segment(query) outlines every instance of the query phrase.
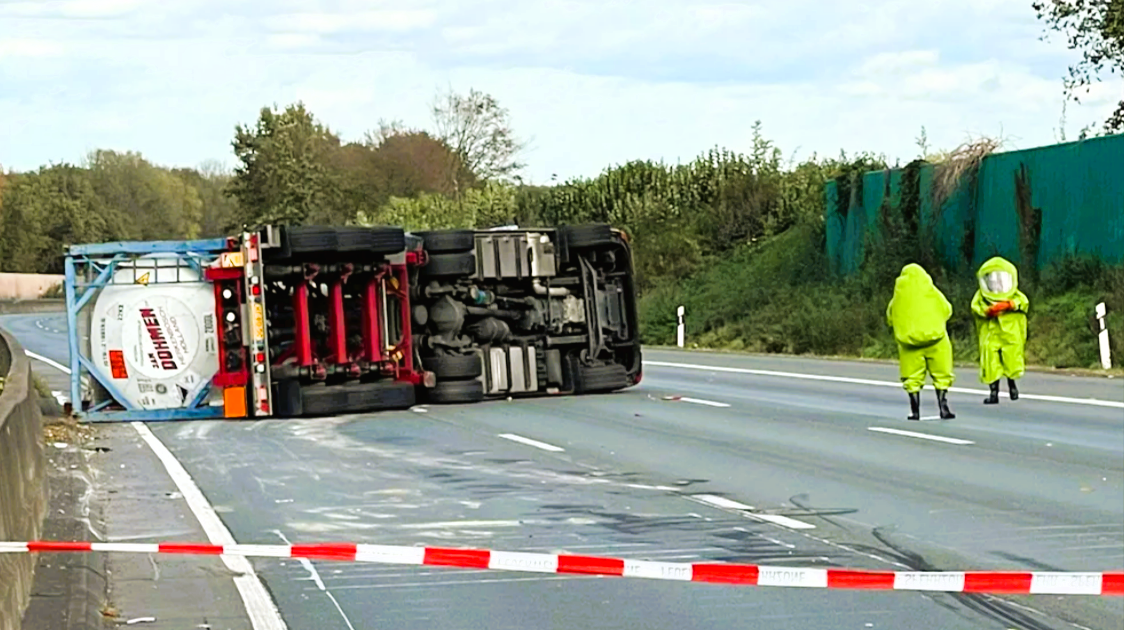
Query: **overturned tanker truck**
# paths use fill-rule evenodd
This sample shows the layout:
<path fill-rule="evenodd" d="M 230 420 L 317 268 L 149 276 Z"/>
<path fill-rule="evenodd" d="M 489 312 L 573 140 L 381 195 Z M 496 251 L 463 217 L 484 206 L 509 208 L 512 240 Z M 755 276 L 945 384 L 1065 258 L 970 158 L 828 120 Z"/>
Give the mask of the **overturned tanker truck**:
<path fill-rule="evenodd" d="M 444 230 L 409 233 L 397 227 L 262 226 L 231 237 L 188 241 L 118 242 L 69 246 L 64 259 L 71 376 L 73 412 L 91 422 L 319 416 L 408 408 L 419 402 L 438 404 L 473 403 L 492 398 L 608 392 L 636 385 L 642 378 L 632 254 L 626 234 L 603 223 L 546 228 L 505 227 L 488 230 Z"/>

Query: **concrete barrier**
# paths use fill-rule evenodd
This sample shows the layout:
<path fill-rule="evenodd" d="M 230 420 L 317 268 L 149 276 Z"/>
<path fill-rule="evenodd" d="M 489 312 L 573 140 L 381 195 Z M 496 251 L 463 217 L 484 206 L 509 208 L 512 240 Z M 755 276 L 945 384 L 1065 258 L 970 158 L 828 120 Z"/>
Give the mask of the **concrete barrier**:
<path fill-rule="evenodd" d="M 36 299 L 40 297 L 50 288 L 63 282 L 64 276 L 60 274 L 4 273 L 0 273 L 0 299 Z"/>
<path fill-rule="evenodd" d="M 0 393 L 0 539 L 9 541 L 36 540 L 40 538 L 48 502 L 45 455 L 42 440 L 42 419 L 32 381 L 30 362 L 21 346 L 7 331 L 0 329 L 0 373 L 4 379 Z M 32 554 L 0 554 L 0 630 L 19 630 L 23 613 L 29 603 L 34 574 L 35 558 Z"/>
<path fill-rule="evenodd" d="M 56 312 L 64 313 L 66 311 L 65 300 L 61 298 L 56 299 L 16 300 L 10 300 L 0 299 L 0 315 L 7 314 L 26 314 Z"/>

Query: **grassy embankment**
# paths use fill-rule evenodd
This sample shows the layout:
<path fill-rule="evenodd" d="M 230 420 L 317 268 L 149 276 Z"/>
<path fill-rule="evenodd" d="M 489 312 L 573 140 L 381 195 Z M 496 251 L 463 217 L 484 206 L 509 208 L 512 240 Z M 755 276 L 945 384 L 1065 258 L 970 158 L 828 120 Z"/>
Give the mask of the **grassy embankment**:
<path fill-rule="evenodd" d="M 828 270 L 822 224 L 804 223 L 767 240 L 733 250 L 682 281 L 665 284 L 645 292 L 640 301 L 641 322 L 645 344 L 674 345 L 676 306 L 686 306 L 687 345 L 693 348 L 760 353 L 777 353 L 871 359 L 896 359 L 896 348 L 884 316 L 898 269 L 909 260 L 886 247 L 868 257 L 862 272 L 853 278 L 833 279 Z M 1038 281 L 1020 280 L 1020 288 L 1031 300 L 1027 362 L 1037 367 L 1096 370 L 1101 374 L 1093 310 L 1097 301 L 1106 301 L 1114 366 L 1124 358 L 1124 266 L 1111 267 L 1094 260 L 1066 260 L 1043 271 Z M 949 324 L 956 360 L 962 364 L 975 363 L 978 355 L 970 303 L 976 288 L 974 278 L 929 268 L 937 284 L 953 305 L 954 314 Z"/>

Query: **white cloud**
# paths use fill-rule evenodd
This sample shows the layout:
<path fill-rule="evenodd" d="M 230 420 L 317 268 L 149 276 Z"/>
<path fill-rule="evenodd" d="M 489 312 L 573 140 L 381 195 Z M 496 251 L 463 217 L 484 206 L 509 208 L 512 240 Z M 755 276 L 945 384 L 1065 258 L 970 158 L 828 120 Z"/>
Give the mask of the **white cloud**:
<path fill-rule="evenodd" d="M 0 60 L 7 58 L 13 61 L 40 58 L 55 58 L 63 56 L 67 50 L 64 43 L 55 40 L 33 39 L 14 39 L 0 39 Z"/>
<path fill-rule="evenodd" d="M 430 26 L 435 22 L 437 16 L 432 11 L 418 10 L 377 10 L 345 14 L 331 13 L 289 13 L 270 17 L 264 22 L 269 29 L 289 33 L 307 33 L 326 34 L 353 31 L 408 31 Z"/>
<path fill-rule="evenodd" d="M 237 3 L 191 0 L 165 4 L 106 0 L 99 2 L 0 3 L 0 119 L 21 122 L 0 127 L 0 163 L 27 170 L 51 161 L 76 160 L 91 147 L 139 150 L 161 163 L 192 165 L 212 157 L 232 162 L 230 142 L 235 124 L 252 122 L 261 106 L 303 100 L 321 120 L 348 138 L 358 138 L 381 118 L 399 118 L 412 125 L 429 126 L 428 105 L 437 87 L 478 88 L 495 95 L 511 111 L 517 132 L 534 140 L 527 159 L 532 180 L 595 174 L 608 165 L 634 159 L 687 160 L 715 145 L 748 150 L 756 118 L 787 154 L 875 151 L 908 160 L 917 152 L 913 142 L 923 124 L 934 146 L 953 147 L 968 133 L 1008 136 L 1019 148 L 1054 142 L 1062 105 L 1061 78 L 1075 58 L 1062 44 L 1037 41 L 1041 30 L 1025 0 L 948 0 L 938 4 L 903 0 L 873 0 L 860 7 L 805 0 L 718 3 L 701 0 L 543 0 L 534 3 L 505 0 L 409 2 L 258 0 Z M 1069 134 L 1110 112 L 1124 85 L 1118 77 L 1068 109 Z"/>
<path fill-rule="evenodd" d="M 129 14 L 144 4 L 143 0 L 69 0 L 65 1 L 40 1 L 7 3 L 0 6 L 0 15 L 7 15 L 15 17 L 29 17 L 72 18 L 76 19 L 117 17 Z"/>

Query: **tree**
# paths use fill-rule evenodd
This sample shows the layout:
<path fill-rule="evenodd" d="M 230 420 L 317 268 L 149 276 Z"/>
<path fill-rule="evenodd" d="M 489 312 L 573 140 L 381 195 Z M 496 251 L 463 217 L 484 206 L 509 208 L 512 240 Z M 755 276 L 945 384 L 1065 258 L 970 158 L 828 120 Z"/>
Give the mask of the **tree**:
<path fill-rule="evenodd" d="M 437 137 L 442 140 L 450 147 L 470 174 L 480 180 L 499 179 L 503 180 L 510 179 L 526 165 L 515 158 L 525 148 L 525 144 L 516 138 L 510 124 L 509 113 L 495 98 L 472 88 L 467 95 L 462 96 L 451 91 L 438 94 L 432 105 Z M 460 177 L 460 169 L 452 168 L 454 190 L 458 194 L 467 187 Z"/>
<path fill-rule="evenodd" d="M 223 193 L 233 176 L 218 161 L 208 160 L 201 164 L 198 169 L 184 168 L 173 169 L 171 173 L 182 181 L 196 190 L 201 206 L 199 214 L 199 237 L 216 237 L 225 235 L 227 227 L 233 225 L 237 220 L 238 207 L 235 199 Z"/>
<path fill-rule="evenodd" d="M 451 195 L 457 192 L 457 182 L 464 190 L 477 184 L 475 175 L 464 163 L 457 152 L 445 142 L 424 131 L 403 131 L 387 135 L 375 148 L 375 160 L 385 179 L 390 195 L 402 197 L 412 197 L 423 192 Z"/>
<path fill-rule="evenodd" d="M 199 234 L 202 206 L 197 190 L 167 170 L 153 165 L 136 152 L 119 153 L 111 150 L 96 150 L 88 155 L 87 164 L 94 189 L 109 210 L 111 223 L 131 238 L 142 240 L 193 238 Z"/>
<path fill-rule="evenodd" d="M 238 125 L 232 145 L 236 156 L 240 161 L 227 192 L 238 201 L 237 224 L 272 223 L 286 224 L 317 223 L 346 223 L 349 217 L 329 163 L 333 152 L 340 148 L 340 139 L 325 126 L 320 124 L 300 101 L 279 112 L 262 107 L 256 126 L 252 128 Z M 227 229 L 236 229 L 239 225 L 228 225 Z"/>
<path fill-rule="evenodd" d="M 1065 81 L 1065 93 L 1067 98 L 1080 102 L 1074 91 L 1083 87 L 1087 88 L 1095 81 L 1101 81 L 1100 74 L 1105 70 L 1114 75 L 1119 72 L 1124 76 L 1124 0 L 1035 0 L 1032 5 L 1037 14 L 1037 18 L 1045 21 L 1049 29 L 1064 33 L 1070 50 L 1081 50 L 1083 57 L 1079 63 L 1069 68 L 1069 75 Z M 1102 125 L 1105 134 L 1124 132 L 1124 99 L 1121 99 L 1116 109 Z"/>
<path fill-rule="evenodd" d="M 13 177 L 4 190 L 4 214 L 0 230 L 0 269 L 11 272 L 62 273 L 61 247 L 67 244 L 118 239 L 124 236 L 114 225 L 114 216 L 95 192 L 89 170 L 67 164 L 61 164 Z"/>

